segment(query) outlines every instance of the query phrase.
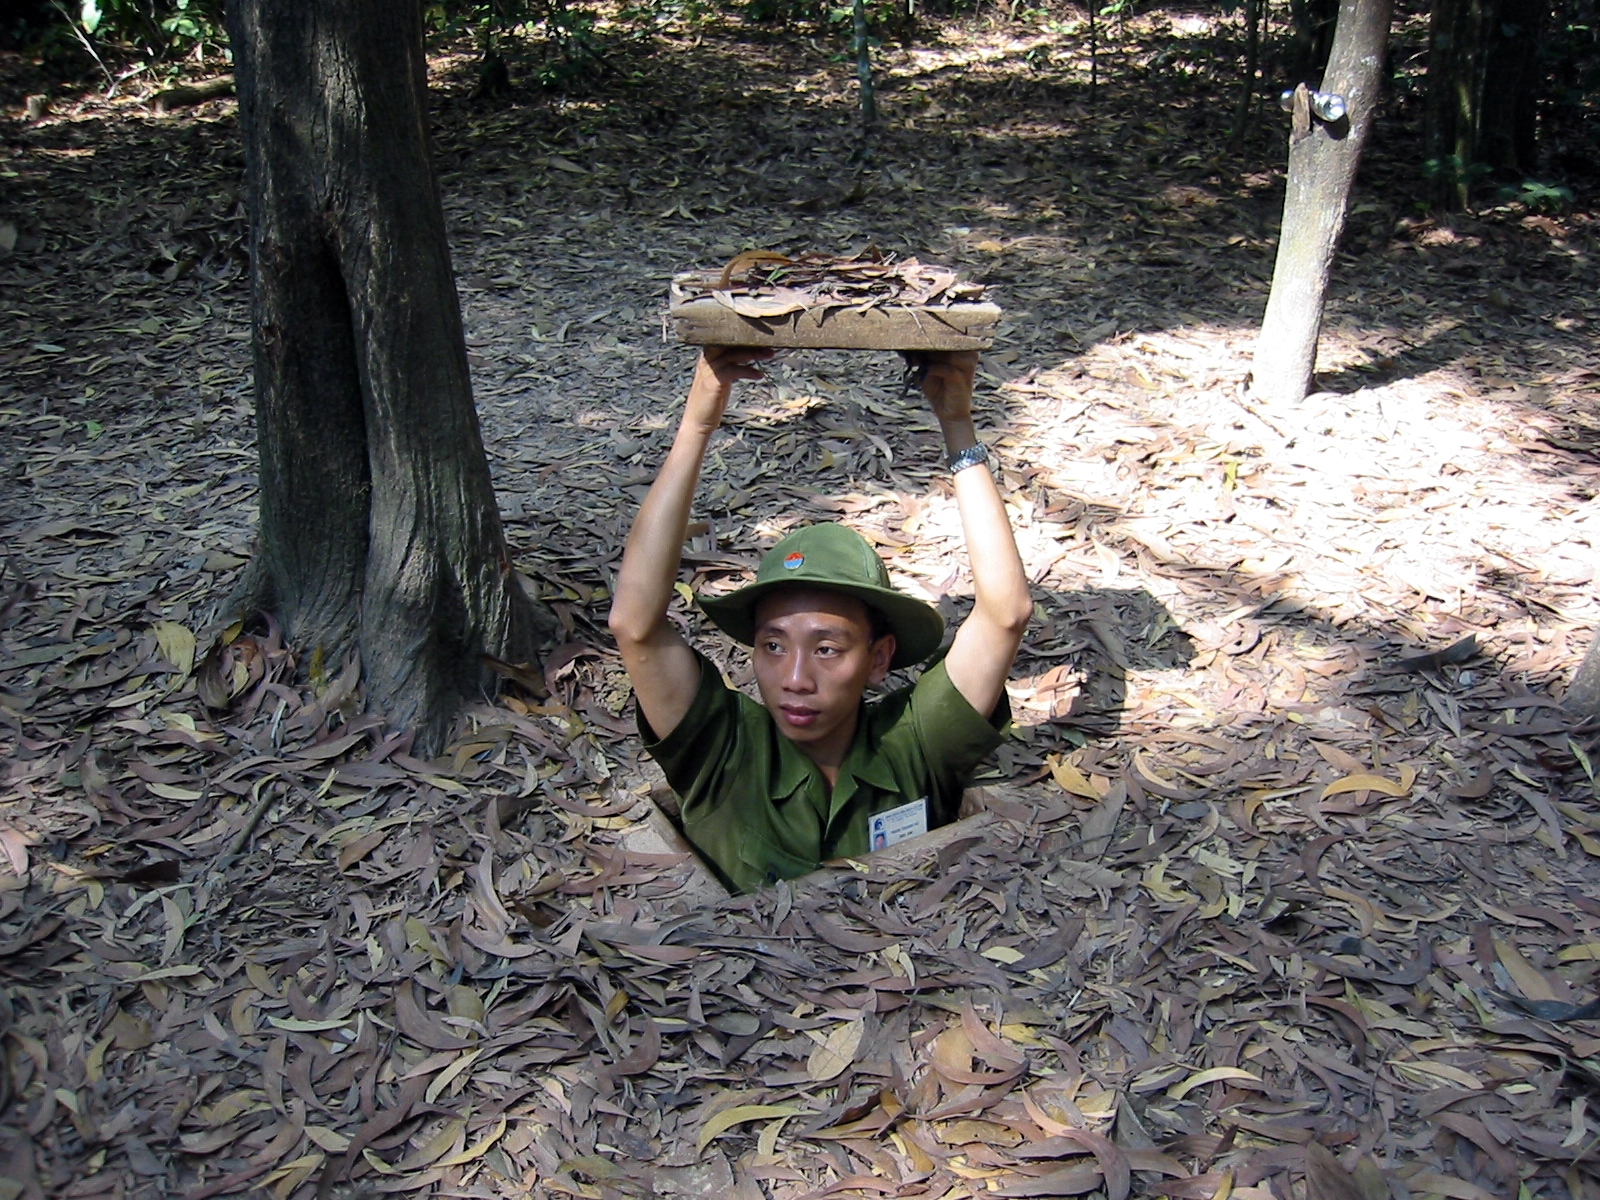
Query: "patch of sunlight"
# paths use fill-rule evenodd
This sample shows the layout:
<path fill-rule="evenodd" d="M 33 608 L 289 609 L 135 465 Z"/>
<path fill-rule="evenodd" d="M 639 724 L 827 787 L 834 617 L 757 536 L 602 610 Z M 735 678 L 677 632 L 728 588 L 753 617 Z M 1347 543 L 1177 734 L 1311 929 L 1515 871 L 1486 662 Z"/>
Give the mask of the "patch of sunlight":
<path fill-rule="evenodd" d="M 912 48 L 901 53 L 897 62 L 883 71 L 887 77 L 905 79 L 938 72 L 954 67 L 999 63 L 1026 54 L 1039 47 L 1054 44 L 1054 39 L 1043 36 L 1027 38 L 1015 38 L 998 41 L 978 40 L 964 40 L 965 48 Z M 958 46 L 963 45 L 963 39 L 952 36 L 951 41 Z"/>
<path fill-rule="evenodd" d="M 1023 215 L 1014 204 L 984 199 L 977 202 L 972 206 L 972 210 L 984 217 L 993 220 L 1002 220 L 1013 221 L 1022 219 Z"/>
<path fill-rule="evenodd" d="M 1398 627 L 1420 640 L 1432 636 L 1429 622 L 1409 615 L 1441 611 L 1512 637 L 1550 623 L 1593 623 L 1600 614 L 1593 592 L 1595 548 L 1600 546 L 1600 500 L 1531 449 L 1542 414 L 1513 392 L 1485 395 L 1458 368 L 1448 367 L 1345 394 L 1318 393 L 1295 405 L 1266 405 L 1241 395 L 1255 331 L 1199 325 L 1100 342 L 1034 378 L 1047 397 L 1032 408 L 1035 438 L 1042 444 L 1040 483 L 1108 513 L 1087 535 L 1073 525 L 1056 526 L 1061 552 L 1056 574 L 1088 580 L 1127 571 L 1126 558 L 1110 551 L 1119 542 L 1164 565 L 1191 568 L 1244 597 L 1305 607 L 1336 626 L 1354 620 Z M 1348 329 L 1327 340 L 1320 364 L 1366 361 L 1370 342 L 1390 331 Z"/>

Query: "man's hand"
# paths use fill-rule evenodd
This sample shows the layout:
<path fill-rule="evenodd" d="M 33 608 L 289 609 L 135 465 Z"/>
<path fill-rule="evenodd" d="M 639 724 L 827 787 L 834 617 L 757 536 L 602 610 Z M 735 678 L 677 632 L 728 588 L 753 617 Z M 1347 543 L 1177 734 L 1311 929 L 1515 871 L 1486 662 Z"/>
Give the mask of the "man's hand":
<path fill-rule="evenodd" d="M 743 347 L 705 347 L 699 358 L 684 413 L 683 424 L 706 434 L 713 432 L 720 426 L 734 383 L 740 380 L 760 380 L 764 376 L 753 363 L 772 358 L 774 350 Z"/>
<path fill-rule="evenodd" d="M 920 356 L 922 391 L 941 423 L 970 419 L 978 353 L 974 351 L 952 351 L 948 352 L 928 352 Z"/>

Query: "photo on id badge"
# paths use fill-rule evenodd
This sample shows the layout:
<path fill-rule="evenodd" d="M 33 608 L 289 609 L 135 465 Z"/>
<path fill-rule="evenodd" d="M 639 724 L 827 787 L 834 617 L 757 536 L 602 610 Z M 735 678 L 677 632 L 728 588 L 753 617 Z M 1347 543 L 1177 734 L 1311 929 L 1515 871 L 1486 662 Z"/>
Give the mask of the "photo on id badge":
<path fill-rule="evenodd" d="M 871 851 L 883 850 L 897 843 L 928 832 L 926 797 L 871 816 L 869 826 Z"/>

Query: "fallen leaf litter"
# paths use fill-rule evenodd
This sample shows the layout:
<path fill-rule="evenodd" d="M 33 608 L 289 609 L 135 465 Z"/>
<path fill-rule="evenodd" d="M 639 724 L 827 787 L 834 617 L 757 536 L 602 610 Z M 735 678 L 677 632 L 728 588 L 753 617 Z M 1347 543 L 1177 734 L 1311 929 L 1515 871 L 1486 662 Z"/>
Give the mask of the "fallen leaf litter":
<path fill-rule="evenodd" d="M 870 246 L 860 257 L 846 257 L 810 252 L 792 256 L 751 250 L 737 255 L 720 269 L 686 273 L 677 277 L 689 294 L 726 296 L 729 306 L 743 315 L 760 316 L 782 315 L 803 307 L 859 308 L 883 305 L 920 306 L 975 300 L 985 295 L 983 284 L 960 280 L 956 271 L 910 258 L 901 261 Z M 742 309 L 740 297 L 749 297 L 756 306 Z"/>
<path fill-rule="evenodd" d="M 1142 201 L 1149 241 L 1090 258 L 1064 236 L 952 232 L 938 257 L 1031 264 L 1007 292 L 1041 309 L 1092 282 L 1065 355 L 1045 322 L 1014 314 L 983 389 L 1005 489 L 1042 609 L 1012 687 L 1021 730 L 986 778 L 987 832 L 901 866 L 867 861 L 751 897 L 687 904 L 680 857 L 628 849 L 652 783 L 629 732 L 626 686 L 599 630 L 627 514 L 667 434 L 682 354 L 644 341 L 661 279 L 709 237 L 679 217 L 618 213 L 617 245 L 653 246 L 659 263 L 596 249 L 588 234 L 614 168 L 547 155 L 537 229 L 481 205 L 469 179 L 450 182 L 475 370 L 513 539 L 571 637 L 471 717 L 451 752 L 427 762 L 360 708 L 356 665 L 296 660 L 271 624 L 212 626 L 209 607 L 247 556 L 253 490 L 235 209 L 170 179 L 140 201 L 152 215 L 174 195 L 193 209 L 144 228 L 123 213 L 65 236 L 42 226 L 6 269 L 36 314 L 6 341 L 6 474 L 27 484 L 7 501 L 0 681 L 7 763 L 0 801 L 0 963 L 6 1177 L 20 1194 L 305 1195 L 343 1166 L 372 1194 L 1053 1196 L 1287 1199 L 1302 1177 L 1313 1197 L 1593 1195 L 1600 1032 L 1594 1010 L 1600 949 L 1593 741 L 1552 700 L 1590 625 L 1596 467 L 1571 434 L 1595 419 L 1594 372 L 1575 343 L 1546 337 L 1525 386 L 1485 357 L 1273 413 L 1236 398 L 1249 340 L 1174 279 L 1164 332 L 1125 304 L 1126 271 L 1228 226 L 1195 192 Z M 744 393 L 715 452 L 685 584 L 728 583 L 789 523 L 822 516 L 849 521 L 877 543 L 900 580 L 958 615 L 970 591 L 927 417 L 894 403 L 885 366 L 821 354 Z M 74 324 L 56 268 L 89 252 L 135 314 Z M 64 212 L 82 202 L 85 169 L 60 156 L 23 181 Z M 1335 362 L 1393 350 L 1335 319 Z M 865 219 L 819 216 L 809 240 L 857 241 Z M 131 164 L 161 145 L 159 131 L 103 151 Z M 559 434 L 522 437 L 528 396 Z M 761 237 L 749 215 L 716 227 L 736 244 Z M 735 679 L 746 667 L 723 643 L 701 639 Z"/>
<path fill-rule="evenodd" d="M 911 258 L 899 259 L 873 246 L 857 255 L 839 256 L 810 251 L 791 256 L 768 251 L 745 251 L 719 268 L 682 273 L 673 277 L 666 320 L 681 341 L 697 345 L 755 345 L 791 348 L 910 350 L 969 350 L 989 348 L 1002 314 L 998 306 L 984 301 L 982 284 L 960 280 L 957 271 Z"/>

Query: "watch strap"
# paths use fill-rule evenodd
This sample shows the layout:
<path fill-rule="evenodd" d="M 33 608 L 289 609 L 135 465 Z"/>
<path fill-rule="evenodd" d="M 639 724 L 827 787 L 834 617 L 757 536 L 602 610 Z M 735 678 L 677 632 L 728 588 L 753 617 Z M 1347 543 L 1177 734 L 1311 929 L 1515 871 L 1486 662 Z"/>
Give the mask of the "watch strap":
<path fill-rule="evenodd" d="M 952 454 L 947 457 L 947 466 L 952 475 L 970 467 L 990 461 L 990 454 L 985 444 L 980 441 L 972 446 Z"/>

